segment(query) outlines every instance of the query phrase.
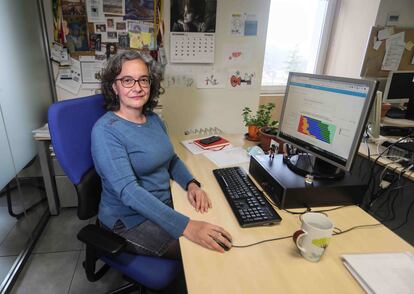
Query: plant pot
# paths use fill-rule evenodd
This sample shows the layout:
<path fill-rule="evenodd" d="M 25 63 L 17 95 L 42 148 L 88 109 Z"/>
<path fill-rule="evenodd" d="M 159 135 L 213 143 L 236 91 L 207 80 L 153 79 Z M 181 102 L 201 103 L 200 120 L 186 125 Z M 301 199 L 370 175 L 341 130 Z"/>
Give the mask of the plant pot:
<path fill-rule="evenodd" d="M 276 135 L 267 133 L 267 129 L 268 128 L 264 127 L 260 129 L 260 133 L 261 149 L 262 147 L 263 151 L 268 152 L 270 148 L 271 144 L 271 140 L 276 141 L 278 144 L 279 142 L 279 149 L 277 153 L 283 153 L 283 146 L 284 142 L 278 138 L 277 137 Z"/>
<path fill-rule="evenodd" d="M 249 139 L 253 140 L 257 140 L 258 142 L 259 138 L 259 132 L 260 128 L 258 126 L 254 125 L 249 125 L 248 128 L 248 133 Z"/>

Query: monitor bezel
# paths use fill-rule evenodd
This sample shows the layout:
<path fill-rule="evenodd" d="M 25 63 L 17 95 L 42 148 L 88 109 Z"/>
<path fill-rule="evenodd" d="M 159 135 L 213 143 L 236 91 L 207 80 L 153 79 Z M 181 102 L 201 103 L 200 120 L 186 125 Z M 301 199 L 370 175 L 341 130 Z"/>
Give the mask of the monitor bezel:
<path fill-rule="evenodd" d="M 388 76 L 384 91 L 383 98 L 383 103 L 397 104 L 410 102 L 409 101 L 410 97 L 405 98 L 391 99 L 388 98 L 389 92 L 394 75 L 397 75 L 401 73 L 414 73 L 414 71 L 410 71 L 412 70 L 408 71 L 390 71 Z"/>
<path fill-rule="evenodd" d="M 343 170 L 348 171 L 350 170 L 361 141 L 363 132 L 367 123 L 369 116 L 369 112 L 373 103 L 376 90 L 378 84 L 376 80 L 368 80 L 349 78 L 334 76 L 313 74 L 294 72 L 290 72 L 288 78 L 280 118 L 279 127 L 279 131 L 277 135 L 278 138 L 287 143 L 291 144 L 301 150 L 309 153 L 320 159 L 329 163 Z M 327 158 L 329 152 L 325 150 L 321 150 L 314 145 L 293 137 L 282 132 L 283 120 L 287 102 L 287 98 L 289 94 L 290 84 L 291 81 L 294 76 L 298 76 L 311 78 L 322 79 L 333 81 L 354 83 L 369 87 L 369 90 L 367 94 L 367 98 L 365 101 L 356 131 L 348 157 L 346 160 L 342 160 L 333 156 Z"/>

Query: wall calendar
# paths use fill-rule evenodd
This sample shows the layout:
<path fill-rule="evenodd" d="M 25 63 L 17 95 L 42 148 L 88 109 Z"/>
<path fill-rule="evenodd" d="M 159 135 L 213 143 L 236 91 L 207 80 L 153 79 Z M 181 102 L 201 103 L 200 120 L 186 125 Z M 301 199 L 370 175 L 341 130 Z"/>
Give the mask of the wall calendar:
<path fill-rule="evenodd" d="M 170 61 L 174 63 L 214 63 L 214 54 L 215 42 L 214 44 L 215 34 L 213 33 L 203 33 L 171 32 L 170 47 Z"/>
<path fill-rule="evenodd" d="M 217 0 L 202 1 L 198 0 L 171 0 L 170 45 L 170 62 L 175 63 L 214 63 L 215 38 L 216 20 Z"/>

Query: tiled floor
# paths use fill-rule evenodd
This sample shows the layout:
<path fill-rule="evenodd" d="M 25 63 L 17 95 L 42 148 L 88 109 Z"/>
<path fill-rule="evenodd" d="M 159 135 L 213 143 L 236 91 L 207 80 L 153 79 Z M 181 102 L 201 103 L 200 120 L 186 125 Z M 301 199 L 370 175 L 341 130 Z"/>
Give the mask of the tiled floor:
<path fill-rule="evenodd" d="M 6 197 L 4 194 L 0 199 L 0 282 L 4 279 L 8 273 L 20 252 L 24 249 L 26 245 L 41 217 L 47 208 L 47 202 L 44 202 L 27 212 L 25 216 L 19 219 L 10 216 L 7 207 L 7 202 Z M 22 186 L 22 193 L 24 196 L 25 208 L 31 207 L 31 203 L 35 203 L 44 197 L 44 192 L 38 189 L 34 189 L 28 186 Z M 13 212 L 17 214 L 22 211 L 21 198 L 18 193 L 17 189 L 13 189 L 11 196 Z"/>
<path fill-rule="evenodd" d="M 75 208 L 61 209 L 61 213 L 57 216 L 51 216 L 47 225 L 37 243 L 30 257 L 13 288 L 12 293 L 40 293 L 44 294 L 75 293 L 105 293 L 118 287 L 126 283 L 118 272 L 111 270 L 99 281 L 92 283 L 87 280 L 82 265 L 85 253 L 83 244 L 76 237 L 78 231 L 89 222 L 77 219 Z"/>

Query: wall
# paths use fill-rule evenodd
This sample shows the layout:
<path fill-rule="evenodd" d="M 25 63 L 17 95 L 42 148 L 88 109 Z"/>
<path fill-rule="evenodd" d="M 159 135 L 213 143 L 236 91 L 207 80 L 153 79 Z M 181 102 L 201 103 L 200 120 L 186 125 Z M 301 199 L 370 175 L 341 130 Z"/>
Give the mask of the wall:
<path fill-rule="evenodd" d="M 376 18 L 375 25 L 385 26 L 387 18 L 387 14 L 391 12 L 397 12 L 400 16 L 399 22 L 398 26 L 405 27 L 414 27 L 414 0 L 382 0 L 380 4 L 378 13 Z"/>
<path fill-rule="evenodd" d="M 253 1 L 245 0 L 217 0 L 217 15 L 215 47 L 215 67 L 223 67 L 224 53 L 222 47 L 224 43 L 245 44 L 251 49 L 253 58 L 250 67 L 254 68 L 257 74 L 257 85 L 254 89 L 244 90 L 217 89 L 175 88 L 167 88 L 161 100 L 164 107 L 163 114 L 168 126 L 169 133 L 183 134 L 184 130 L 189 128 L 212 127 L 216 126 L 228 133 L 240 133 L 245 131 L 241 115 L 242 109 L 246 105 L 256 110 L 259 102 L 260 84 L 263 62 L 270 0 Z M 242 12 L 257 14 L 259 22 L 258 27 L 258 35 L 255 37 L 235 37 L 230 35 L 229 30 L 231 13 Z M 169 29 L 170 0 L 165 0 L 165 19 L 166 29 Z M 166 40 L 166 48 L 168 53 L 169 45 L 169 35 L 167 31 Z"/>
<path fill-rule="evenodd" d="M 24 1 L 0 1 L 0 33 L 3 41 L 0 47 L 0 62 L 2 70 L 0 72 L 0 102 L 3 114 L 4 123 L 0 130 L 1 141 L 0 148 L 1 160 L 0 165 L 2 176 L 0 188 L 14 176 L 15 170 L 8 164 L 8 160 L 3 164 L 3 156 L 10 153 L 7 145 L 3 139 L 7 130 L 17 173 L 38 153 L 31 131 L 43 125 L 47 120 L 47 107 L 52 101 L 52 95 L 47 68 L 48 61 L 45 54 L 45 48 L 43 44 L 41 25 L 38 13 L 37 4 L 31 0 Z"/>
<path fill-rule="evenodd" d="M 371 27 L 375 25 L 378 9 L 380 4 L 380 0 L 340 0 L 335 15 L 334 26 L 331 33 L 331 39 L 324 71 L 325 74 L 356 78 L 359 77 Z"/>

